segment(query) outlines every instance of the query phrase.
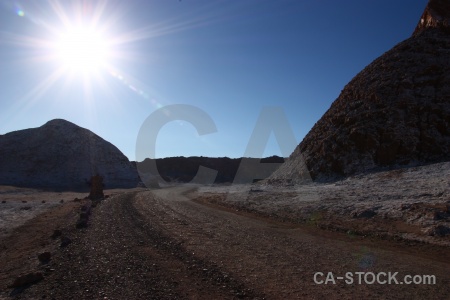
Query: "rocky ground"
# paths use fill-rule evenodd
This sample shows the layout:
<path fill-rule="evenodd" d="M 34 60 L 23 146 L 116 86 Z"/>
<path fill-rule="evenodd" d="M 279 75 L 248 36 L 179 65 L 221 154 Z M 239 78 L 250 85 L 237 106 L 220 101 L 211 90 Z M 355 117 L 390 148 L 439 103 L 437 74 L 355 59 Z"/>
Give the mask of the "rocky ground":
<path fill-rule="evenodd" d="M 71 202 L 75 199 L 84 199 L 89 193 L 77 192 L 58 192 L 47 190 L 28 188 L 22 188 L 10 186 L 0 186 L 0 238 L 10 235 L 14 229 L 24 224 L 28 221 L 45 212 L 59 207 Z M 105 194 L 114 195 L 128 190 L 123 189 L 114 189 L 110 190 L 106 190 Z"/>
<path fill-rule="evenodd" d="M 361 203 L 370 204 L 369 191 L 360 195 L 362 200 L 343 210 L 350 202 L 342 204 L 334 199 L 319 201 L 325 195 L 335 194 L 339 197 L 352 193 L 349 187 L 367 182 L 362 187 L 370 188 L 370 182 L 389 182 L 387 173 L 370 175 L 358 183 L 356 179 L 322 186 L 320 194 L 314 184 L 307 187 L 287 187 L 277 196 L 273 187 L 253 186 L 249 197 L 234 197 L 242 194 L 242 186 L 235 186 L 228 198 L 219 195 L 225 187 L 202 188 L 186 186 L 150 190 L 140 189 L 118 192 L 99 202 L 87 200 L 65 201 L 12 229 L 11 234 L 1 237 L 0 299 L 267 299 L 372 298 L 395 299 L 446 299 L 450 291 L 449 263 L 450 253 L 448 246 L 419 242 L 385 239 L 372 235 L 362 235 L 318 228 L 326 214 L 313 213 L 313 205 L 338 208 L 349 220 L 372 223 L 385 208 L 372 208 L 377 214 L 369 218 L 370 213 L 358 213 Z M 359 271 L 364 272 L 398 272 L 400 282 L 405 275 L 436 275 L 436 285 L 348 284 L 341 280 L 335 284 L 317 285 L 313 279 L 315 272 L 333 272 L 336 276 Z M 376 206 L 406 205 L 401 214 L 414 211 L 406 199 L 390 204 L 377 198 Z M 441 190 L 441 186 L 425 190 L 436 197 L 435 202 L 442 202 L 441 196 L 448 195 L 448 181 L 447 189 Z M 313 217 L 294 220 L 292 216 L 300 216 L 308 207 Z M 415 176 L 414 170 L 401 171 L 404 177 Z M 82 226 L 76 226 L 83 215 L 87 222 Z M 426 199 L 423 195 L 414 198 L 415 203 Z M 418 195 L 406 192 L 410 186 L 404 186 L 404 195 Z M 430 177 L 445 171 L 445 165 Z M 291 202 L 294 198 L 299 205 L 296 209 Z M 236 203 L 238 198 L 244 199 L 241 204 Z M 380 188 L 387 196 L 389 190 Z M 388 176 L 399 176 L 396 172 Z"/>
<path fill-rule="evenodd" d="M 77 198 L 84 198 L 87 193 L 65 192 L 59 192 L 45 191 L 36 189 L 24 188 L 20 188 L 9 186 L 0 186 L 0 237 L 4 237 L 10 235 L 14 229 L 26 223 L 26 222 L 44 212 L 58 207 Z"/>
<path fill-rule="evenodd" d="M 408 240 L 450 246 L 450 162 L 400 169 L 350 177 L 344 180 L 326 184 L 310 183 L 299 185 L 289 185 L 223 186 L 203 187 L 198 190 L 202 195 L 198 200 L 222 206 L 275 218 L 280 221 L 314 225 L 325 229 L 342 231 L 351 234 L 377 236 L 383 238 Z"/>

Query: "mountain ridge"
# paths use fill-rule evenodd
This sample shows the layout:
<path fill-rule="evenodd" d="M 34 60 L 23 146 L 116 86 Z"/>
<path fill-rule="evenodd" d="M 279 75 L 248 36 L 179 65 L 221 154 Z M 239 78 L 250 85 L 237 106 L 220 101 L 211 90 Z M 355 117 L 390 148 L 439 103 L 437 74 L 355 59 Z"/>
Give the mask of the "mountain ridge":
<path fill-rule="evenodd" d="M 143 161 L 139 162 L 133 162 L 137 167 L 140 172 L 147 173 L 151 173 L 155 169 L 150 165 L 155 163 L 159 174 L 152 175 L 160 175 L 162 179 L 168 182 L 185 183 L 190 182 L 197 175 L 200 166 L 206 168 L 217 171 L 217 175 L 212 178 L 214 183 L 233 183 L 239 179 L 235 179 L 238 171 L 245 172 L 247 178 L 254 181 L 263 179 L 257 177 L 263 175 L 256 169 L 259 164 L 282 164 L 285 160 L 284 158 L 275 155 L 263 158 L 250 158 L 208 157 L 198 156 L 184 157 L 184 156 L 153 159 L 147 158 Z M 244 159 L 248 167 L 244 170 L 239 170 L 240 164 Z M 274 169 L 278 166 L 274 165 Z M 249 161 L 253 163 L 248 164 Z"/>

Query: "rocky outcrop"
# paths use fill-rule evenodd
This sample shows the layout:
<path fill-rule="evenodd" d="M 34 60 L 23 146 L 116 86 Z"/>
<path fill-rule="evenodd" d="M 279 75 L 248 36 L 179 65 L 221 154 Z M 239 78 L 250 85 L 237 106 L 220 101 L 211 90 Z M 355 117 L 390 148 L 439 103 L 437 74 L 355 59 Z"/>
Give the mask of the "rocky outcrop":
<path fill-rule="evenodd" d="M 96 176 L 92 176 L 90 182 L 90 193 L 88 197 L 88 198 L 92 200 L 96 200 L 104 198 L 103 187 L 104 186 L 103 181 L 103 177 L 98 175 L 94 175 Z"/>
<path fill-rule="evenodd" d="M 413 35 L 417 35 L 427 29 L 434 28 L 448 32 L 450 32 L 450 2 L 447 0 L 430 0 L 424 12 L 421 17 L 419 22 L 413 34 Z"/>
<path fill-rule="evenodd" d="M 137 171 L 127 158 L 115 146 L 88 130 L 61 119 L 55 119 L 38 128 L 27 129 L 0 135 L 0 184 L 30 187 L 42 187 L 66 189 L 88 189 L 88 182 L 92 175 L 102 175 L 105 188 L 127 187 L 136 187 L 139 181 Z"/>
<path fill-rule="evenodd" d="M 288 176 L 297 181 L 302 178 L 301 173 L 304 169 L 298 167 L 306 164 L 312 178 L 319 181 L 328 180 L 376 169 L 423 164 L 450 160 L 450 34 L 448 30 L 449 1 L 432 0 L 427 7 L 412 37 L 400 43 L 370 64 L 349 82 L 329 109 L 313 127 L 283 166 L 271 176 L 275 178 Z"/>

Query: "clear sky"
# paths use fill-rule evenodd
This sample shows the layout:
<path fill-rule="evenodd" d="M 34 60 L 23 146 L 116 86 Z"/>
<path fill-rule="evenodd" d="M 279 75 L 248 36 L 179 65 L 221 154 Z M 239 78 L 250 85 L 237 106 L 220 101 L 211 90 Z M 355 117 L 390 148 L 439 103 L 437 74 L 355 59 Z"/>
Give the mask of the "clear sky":
<path fill-rule="evenodd" d="M 411 35 L 428 0 L 241 0 L 216 1 L 212 0 L 42 1 L 0 0 L 0 133 L 40 126 L 52 119 L 61 118 L 91 130 L 116 146 L 131 160 L 135 160 L 135 146 L 139 130 L 145 119 L 158 108 L 173 104 L 189 104 L 204 110 L 215 123 L 218 132 L 200 136 L 190 123 L 184 121 L 168 123 L 159 133 L 156 143 L 156 157 L 185 156 L 242 157 L 260 112 L 266 105 L 283 108 L 298 143 L 330 106 L 347 83 L 370 62 Z M 264 156 L 282 155 L 273 135 L 264 152 Z"/>

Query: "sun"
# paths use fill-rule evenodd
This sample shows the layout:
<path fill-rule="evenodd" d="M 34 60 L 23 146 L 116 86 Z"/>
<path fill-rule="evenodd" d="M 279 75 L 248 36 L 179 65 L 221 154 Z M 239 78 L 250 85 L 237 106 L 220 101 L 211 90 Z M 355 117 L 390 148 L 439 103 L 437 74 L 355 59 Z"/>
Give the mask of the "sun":
<path fill-rule="evenodd" d="M 145 85 L 138 79 L 133 77 L 130 72 L 137 62 L 148 60 L 148 54 L 141 52 L 141 46 L 147 47 L 147 41 L 156 37 L 170 34 L 209 23 L 210 18 L 189 20 L 183 19 L 176 22 L 147 23 L 144 27 L 129 27 L 135 22 L 129 22 L 126 5 L 130 1 L 88 0 L 67 1 L 63 0 L 50 0 L 46 1 L 25 1 L 28 6 L 22 7 L 17 3 L 14 13 L 26 24 L 17 31 L 0 30 L 0 45 L 8 44 L 21 50 L 16 54 L 23 58 L 23 65 L 33 64 L 33 70 L 48 71 L 23 97 L 24 101 L 36 101 L 51 90 L 65 93 L 70 89 L 82 91 L 84 95 L 83 99 L 89 107 L 97 101 L 92 101 L 99 91 L 108 94 L 108 100 L 116 96 L 112 92 L 115 85 L 119 83 L 146 100 L 149 100 L 149 93 L 143 90 Z M 151 99 L 152 104 L 158 107 L 162 105 L 157 100 Z M 9 2 L 23 2 L 18 0 Z"/>
<path fill-rule="evenodd" d="M 80 25 L 67 27 L 57 35 L 53 48 L 55 57 L 66 71 L 85 74 L 89 74 L 97 72 L 108 65 L 111 54 L 111 50 L 110 43 L 107 37 L 94 27 Z"/>

